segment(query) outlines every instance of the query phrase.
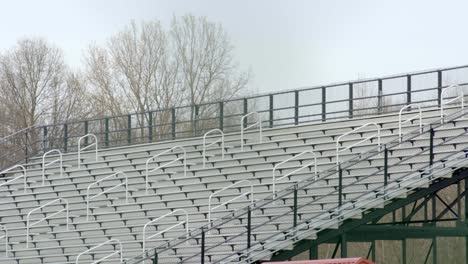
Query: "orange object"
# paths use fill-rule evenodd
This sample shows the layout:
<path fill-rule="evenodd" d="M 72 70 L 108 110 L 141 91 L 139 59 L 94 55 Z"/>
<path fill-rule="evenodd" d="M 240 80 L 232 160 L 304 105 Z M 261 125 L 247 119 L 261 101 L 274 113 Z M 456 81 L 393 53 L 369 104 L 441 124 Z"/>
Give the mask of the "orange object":
<path fill-rule="evenodd" d="M 363 258 L 343 258 L 341 259 L 327 259 L 315 260 L 295 261 L 274 262 L 263 262 L 263 264 L 375 264 L 375 263 Z"/>

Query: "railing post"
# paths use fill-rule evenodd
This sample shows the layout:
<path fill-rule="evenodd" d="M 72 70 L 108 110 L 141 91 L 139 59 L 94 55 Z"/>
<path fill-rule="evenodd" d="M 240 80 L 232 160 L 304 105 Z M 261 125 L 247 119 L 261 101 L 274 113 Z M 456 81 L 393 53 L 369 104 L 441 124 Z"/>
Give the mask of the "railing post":
<path fill-rule="evenodd" d="M 296 227 L 297 225 L 297 186 L 295 186 L 294 189 L 294 196 L 293 207 L 294 205 L 293 210 L 293 227 Z"/>
<path fill-rule="evenodd" d="M 176 137 L 176 110 L 177 109 L 173 108 L 171 110 L 171 124 L 172 138 L 175 139 Z"/>
<path fill-rule="evenodd" d="M 243 110 L 245 116 L 248 112 L 248 103 L 247 98 L 244 98 L 243 101 Z M 247 127 L 248 121 L 247 123 L 247 119 L 245 119 L 244 122 L 244 127 Z"/>
<path fill-rule="evenodd" d="M 131 116 L 129 113 L 128 117 L 127 128 L 127 143 L 130 144 L 131 144 L 131 130 L 132 128 L 131 121 L 132 123 Z"/>
<path fill-rule="evenodd" d="M 105 119 L 105 146 L 108 147 L 109 147 L 109 119 L 107 116 Z"/>
<path fill-rule="evenodd" d="M 388 182 L 388 150 L 385 144 L 384 147 L 384 186 L 387 186 Z"/>
<path fill-rule="evenodd" d="M 84 135 L 87 135 L 89 133 L 88 130 L 88 121 L 84 121 Z M 85 146 L 89 145 L 88 144 L 88 139 L 86 136 L 85 141 Z"/>
<path fill-rule="evenodd" d="M 201 227 L 201 264 L 204 264 L 205 262 L 205 232 L 204 227 Z"/>
<path fill-rule="evenodd" d="M 294 110 L 295 112 L 294 117 L 294 121 L 295 125 L 298 125 L 299 123 L 299 91 L 296 90 L 294 93 L 295 93 L 295 106 Z"/>
<path fill-rule="evenodd" d="M 434 130 L 431 125 L 430 132 L 430 147 L 429 152 L 430 150 L 429 159 L 430 157 L 429 164 L 431 166 L 433 165 L 434 157 L 434 134 L 435 134 Z"/>
<path fill-rule="evenodd" d="M 64 124 L 63 126 L 64 132 L 64 136 L 63 141 L 64 139 L 64 149 L 65 153 L 67 151 L 68 141 L 68 124 Z"/>
<path fill-rule="evenodd" d="M 437 88 L 438 96 L 438 107 L 442 106 L 441 105 L 442 93 L 442 71 L 438 70 L 437 73 L 437 80 L 438 84 Z"/>
<path fill-rule="evenodd" d="M 274 103 L 273 94 L 270 94 L 269 97 L 269 122 L 270 128 L 272 128 L 274 124 L 273 121 L 274 123 Z"/>
<path fill-rule="evenodd" d="M 47 149 L 47 141 L 48 133 L 47 126 L 44 126 L 43 129 L 43 152 L 45 153 Z"/>
<path fill-rule="evenodd" d="M 342 170 L 341 165 L 338 165 L 339 173 L 339 183 L 338 187 L 339 195 L 338 204 L 340 208 L 342 205 L 342 179 L 343 175 L 342 174 Z"/>
<path fill-rule="evenodd" d="M 194 136 L 198 134 L 199 122 L 199 105 L 195 105 L 195 109 L 194 124 L 194 129 L 193 134 Z"/>
<path fill-rule="evenodd" d="M 352 118 L 353 116 L 353 105 L 354 101 L 353 92 L 353 83 L 349 83 L 349 118 Z"/>
<path fill-rule="evenodd" d="M 383 112 L 383 93 L 382 80 L 380 79 L 378 79 L 378 112 L 381 113 Z"/>
<path fill-rule="evenodd" d="M 407 98 L 406 100 L 408 105 L 412 103 L 412 86 L 411 75 L 407 75 Z"/>
<path fill-rule="evenodd" d="M 154 250 L 154 254 L 153 263 L 151 264 L 158 264 L 158 255 L 156 247 Z"/>
<path fill-rule="evenodd" d="M 326 87 L 322 87 L 322 121 L 325 121 L 326 119 Z"/>
<path fill-rule="evenodd" d="M 224 102 L 221 101 L 219 104 L 219 129 L 222 130 L 224 129 Z"/>
<path fill-rule="evenodd" d="M 153 113 L 154 112 L 150 111 L 148 113 L 148 138 L 149 142 L 152 142 L 153 140 Z"/>
<path fill-rule="evenodd" d="M 28 161 L 28 155 L 29 157 L 28 148 L 29 142 L 28 129 L 27 129 L 24 131 L 25 135 L 25 142 L 24 155 L 25 155 L 24 159 L 27 164 Z"/>
<path fill-rule="evenodd" d="M 247 249 L 250 249 L 251 245 L 251 208 L 249 205 L 248 209 L 248 213 L 247 226 Z"/>

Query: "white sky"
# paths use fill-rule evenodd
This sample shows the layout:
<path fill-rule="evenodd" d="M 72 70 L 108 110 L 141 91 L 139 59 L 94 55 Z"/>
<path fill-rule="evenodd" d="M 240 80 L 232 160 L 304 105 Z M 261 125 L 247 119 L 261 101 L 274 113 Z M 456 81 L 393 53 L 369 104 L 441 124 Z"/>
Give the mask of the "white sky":
<path fill-rule="evenodd" d="M 251 68 L 254 75 L 251 87 L 259 92 L 275 91 L 355 79 L 359 76 L 374 77 L 404 72 L 468 64 L 468 38 L 466 33 L 468 1 L 395 1 L 344 1 L 328 0 L 320 1 L 234 0 L 230 1 L 210 0 L 180 0 L 156 1 L 136 0 L 132 1 L 116 0 L 59 1 L 47 0 L 36 1 L 0 0 L 0 52 L 14 45 L 17 39 L 27 36 L 41 36 L 64 50 L 66 61 L 75 68 L 81 67 L 83 50 L 91 43 L 104 43 L 107 38 L 134 20 L 138 22 L 142 20 L 158 19 L 168 26 L 171 17 L 191 13 L 198 16 L 205 16 L 212 21 L 221 23 L 230 36 L 235 47 L 236 59 L 244 69 Z"/>

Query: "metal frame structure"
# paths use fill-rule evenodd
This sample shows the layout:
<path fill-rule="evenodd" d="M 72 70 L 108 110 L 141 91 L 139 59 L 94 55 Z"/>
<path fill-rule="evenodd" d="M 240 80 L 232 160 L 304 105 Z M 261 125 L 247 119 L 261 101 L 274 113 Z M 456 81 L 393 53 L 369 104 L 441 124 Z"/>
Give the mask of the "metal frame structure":
<path fill-rule="evenodd" d="M 286 259 L 296 255 L 298 251 L 294 248 L 294 254 L 290 254 L 289 250 L 280 250 L 280 248 L 272 248 L 285 243 L 280 239 L 294 241 L 294 246 L 299 245 L 305 241 L 312 241 L 315 245 L 318 240 L 307 240 L 311 235 L 301 231 L 315 232 L 318 239 L 321 234 L 334 230 L 337 224 L 341 223 L 337 230 L 355 220 L 349 218 L 345 220 L 344 216 L 366 212 L 365 216 L 376 211 L 374 207 L 396 197 L 386 205 L 399 204 L 406 198 L 401 198 L 401 189 L 408 188 L 410 197 L 415 193 L 425 193 L 433 187 L 419 189 L 422 180 L 440 188 L 439 183 L 451 180 L 442 178 L 443 174 L 455 171 L 455 174 L 464 167 L 468 166 L 468 148 L 460 149 L 457 153 L 440 156 L 435 160 L 434 149 L 452 145 L 454 141 L 467 135 L 468 127 L 462 133 L 445 137 L 441 143 L 434 144 L 434 138 L 437 128 L 442 126 L 438 120 L 430 124 L 431 129 L 424 132 L 429 134 L 429 146 L 421 148 L 415 156 L 426 153 L 429 158 L 427 165 L 413 172 L 406 173 L 398 178 L 392 177 L 390 182 L 388 173 L 390 166 L 401 164 L 412 158 L 412 156 L 398 160 L 392 164 L 388 164 L 388 152 L 399 147 L 403 143 L 410 142 L 419 136 L 419 129 L 404 136 L 401 144 L 398 139 L 386 143 L 383 149 L 379 146 L 342 163 L 319 173 L 318 181 L 327 181 L 339 171 L 339 183 L 337 188 L 329 194 L 323 194 L 319 197 L 311 197 L 305 196 L 299 206 L 297 191 L 316 184 L 315 177 L 311 177 L 283 190 L 279 191 L 276 197 L 272 195 L 261 200 L 255 202 L 254 206 L 249 205 L 229 215 L 204 226 L 197 230 L 193 230 L 189 239 L 196 240 L 201 247 L 200 252 L 188 257 L 184 257 L 183 261 L 192 261 L 200 256 L 200 263 L 205 263 L 205 258 L 207 251 L 214 249 L 219 245 L 247 236 L 247 247 L 242 251 L 235 252 L 221 261 L 253 261 L 252 256 L 256 249 L 264 251 L 268 255 L 275 251 L 280 251 L 273 255 L 273 259 Z M 291 217 L 291 229 L 272 232 L 271 236 L 260 241 L 251 241 L 251 235 L 262 227 L 264 223 L 257 223 L 252 227 L 250 217 L 255 210 L 263 210 L 263 208 L 271 208 L 275 200 L 291 197 L 292 193 L 294 198 L 294 204 L 290 210 L 267 220 L 268 222 Z M 368 164 L 371 158 L 384 152 L 384 166 L 379 166 L 378 171 L 371 175 L 359 177 L 355 182 L 344 185 L 342 171 L 350 168 L 359 163 Z M 237 221 L 247 215 L 247 230 L 238 233 L 230 236 L 218 244 L 205 245 L 205 233 L 209 233 L 213 229 L 217 229 L 233 221 Z M 311 218 L 298 217 L 298 210 L 310 204 L 334 195 L 338 196 L 338 207 L 327 209 L 328 213 L 323 213 Z M 380 189 L 377 187 L 366 192 L 360 197 L 346 200 L 346 194 L 342 189 L 351 188 L 357 183 L 364 182 L 368 177 L 380 176 L 384 178 L 383 185 Z M 158 254 L 167 253 L 170 248 L 188 241 L 188 239 L 174 239 L 161 247 L 155 248 L 155 255 L 147 254 L 130 259 L 126 263 L 137 263 L 154 257 L 156 262 Z M 447 117 L 452 123 L 464 116 L 463 110 L 451 114 Z M 405 180 L 405 177 L 413 179 L 415 184 L 405 184 L 410 180 Z M 340 236 L 340 241 L 346 241 L 346 236 Z M 395 186 L 400 187 L 400 192 L 394 191 Z M 321 223 L 315 219 L 326 220 Z M 365 197 L 372 198 L 366 201 Z"/>
<path fill-rule="evenodd" d="M 244 131 L 245 131 L 253 127 L 258 125 L 259 129 L 259 141 L 261 144 L 262 140 L 262 119 L 261 115 L 257 112 L 251 112 L 247 114 L 243 116 L 242 116 L 240 124 L 241 124 L 240 136 L 241 138 L 241 151 L 245 150 L 244 149 Z M 252 115 L 256 115 L 258 119 L 258 121 L 250 125 L 248 125 L 248 117 Z"/>
<path fill-rule="evenodd" d="M 444 121 L 444 106 L 448 104 L 452 103 L 458 100 L 460 100 L 461 104 L 461 108 L 463 112 L 464 110 L 464 93 L 462 88 L 458 85 L 451 85 L 451 86 L 444 88 L 441 93 L 441 102 L 440 106 L 441 122 L 443 125 Z M 453 90 L 454 89 L 459 89 L 461 90 L 461 94 L 458 96 L 456 96 L 456 97 L 446 101 L 444 100 L 444 96 L 449 90 Z"/>
<path fill-rule="evenodd" d="M 27 175 L 26 168 L 22 165 L 16 165 L 0 172 L 0 175 L 3 175 L 7 173 L 16 173 L 16 171 L 11 171 L 17 168 L 21 169 L 22 173 L 22 175 L 16 177 L 0 184 L 0 187 L 8 184 L 21 178 L 23 178 L 24 189 L 24 193 L 28 192 L 27 191 Z"/>
<path fill-rule="evenodd" d="M 92 183 L 87 187 L 86 198 L 86 220 L 89 221 L 89 206 L 90 200 L 91 200 L 99 196 L 115 189 L 121 186 L 125 186 L 125 200 L 127 204 L 128 202 L 128 196 L 129 198 L 128 189 L 128 178 L 126 174 L 124 172 L 120 171 L 112 174 Z M 104 181 L 119 175 L 119 174 L 123 175 L 125 181 L 115 185 L 112 187 L 106 190 L 104 190 L 96 194 L 91 197 L 89 197 L 89 192 L 91 187 L 100 183 Z"/>
<path fill-rule="evenodd" d="M 98 159 L 98 140 L 95 134 L 86 134 L 78 139 L 78 154 L 77 152 L 78 160 L 78 169 L 80 169 L 81 161 L 81 152 L 85 150 L 94 146 L 95 148 L 95 156 L 96 162 Z M 94 142 L 84 147 L 81 147 L 81 144 L 82 140 L 85 140 L 85 144 L 87 144 L 88 138 L 90 138 L 90 137 L 94 139 Z"/>
<path fill-rule="evenodd" d="M 92 264 L 96 264 L 111 257 L 115 255 L 120 254 L 120 263 L 123 263 L 123 247 L 121 242 L 117 239 L 112 239 L 107 241 L 93 247 L 87 250 L 80 253 L 76 258 L 76 264 L 79 264 L 79 258 L 83 255 L 92 251 L 95 249 L 107 244 L 114 243 L 118 244 L 120 249 L 118 250 L 120 251 L 115 251 L 112 253 L 100 259 L 93 262 L 92 263 Z"/>
<path fill-rule="evenodd" d="M 45 183 L 45 168 L 57 162 L 59 162 L 60 176 L 61 178 L 63 175 L 63 156 L 61 151 L 57 149 L 53 149 L 43 154 L 42 159 L 42 185 L 46 184 Z M 59 155 L 59 158 L 54 160 L 47 163 L 46 162 L 46 158 L 50 153 L 55 153 Z"/>
<path fill-rule="evenodd" d="M 157 154 L 147 159 L 145 166 L 145 184 L 146 194 L 148 194 L 149 188 L 149 173 L 151 173 L 159 169 L 162 169 L 180 160 L 183 160 L 184 172 L 184 177 L 186 177 L 187 172 L 186 151 L 184 147 L 179 146 L 175 146 L 171 148 Z M 181 149 L 184 156 L 180 157 L 179 158 L 177 153 L 177 158 L 159 166 L 151 170 L 149 170 L 149 163 L 164 154 L 170 153 L 171 152 L 175 150 L 176 149 Z"/>
<path fill-rule="evenodd" d="M 336 164 L 338 165 L 340 164 L 339 157 L 339 153 L 343 151 L 345 151 L 354 147 L 368 140 L 370 140 L 374 138 L 377 138 L 377 144 L 380 149 L 380 127 L 377 123 L 373 122 L 371 122 L 363 125 L 353 130 L 343 134 L 337 138 L 336 143 Z M 351 145 L 344 148 L 340 149 L 340 141 L 342 138 L 351 134 L 360 133 L 365 133 L 363 132 L 358 132 L 361 130 L 369 126 L 375 126 L 376 128 L 376 134 L 373 134 Z M 364 131 L 367 132 L 369 131 Z"/>
<path fill-rule="evenodd" d="M 202 131 L 217 128 L 225 131 L 234 129 L 238 131 L 238 118 L 248 114 L 249 105 L 255 107 L 254 111 L 269 118 L 262 121 L 270 127 L 293 125 L 309 122 L 351 118 L 369 115 L 366 111 L 372 111 L 376 114 L 382 114 L 387 109 L 418 103 L 425 108 L 440 107 L 442 100 L 442 90 L 451 84 L 444 81 L 445 77 L 451 74 L 468 69 L 468 65 L 409 73 L 378 78 L 337 83 L 323 86 L 309 87 L 298 89 L 231 99 L 222 101 L 175 107 L 125 115 L 111 116 L 93 119 L 24 128 L 10 135 L 0 139 L 0 146 L 8 146 L 9 151 L 0 156 L 0 160 L 5 161 L 0 168 L 6 168 L 54 148 L 66 151 L 76 148 L 76 142 L 78 138 L 91 132 L 99 138 L 99 147 L 103 148 L 181 138 L 197 135 Z M 377 96 L 356 96 L 354 90 L 360 85 L 365 85 L 371 89 L 375 89 Z M 360 102 L 377 98 L 377 108 L 371 106 L 357 109 L 355 105 Z M 384 106 L 385 98 L 403 98 L 407 99 L 403 102 L 399 102 Z M 337 89 L 348 91 L 348 96 L 339 100 L 333 95 Z M 228 105 L 240 106 L 226 116 L 224 109 Z M 156 123 L 154 118 L 159 115 L 168 116 L 167 121 Z M 427 98 L 416 100 L 423 93 L 435 94 L 434 98 Z M 214 109 L 218 111 L 206 111 L 209 115 L 200 115 L 201 108 Z M 288 97 L 288 104 L 279 106 L 276 102 L 283 100 Z M 312 93 L 317 100 L 299 100 L 304 97 L 311 98 Z M 421 86 L 420 80 L 427 77 L 428 81 Z M 399 87 L 395 90 L 395 82 L 400 82 Z M 331 107 L 336 108 L 337 104 L 340 108 L 331 111 Z M 204 128 L 198 127 L 203 120 Z M 132 122 L 141 118 L 142 122 Z M 182 113 L 192 113 L 192 115 L 180 114 Z M 460 83 L 461 87 L 468 83 Z"/>
<path fill-rule="evenodd" d="M 398 131 L 398 136 L 401 144 L 402 138 L 402 125 L 406 123 L 411 122 L 411 124 L 413 120 L 417 118 L 419 120 L 419 124 L 420 132 L 418 133 L 422 133 L 423 131 L 423 125 L 422 121 L 423 117 L 421 109 L 422 108 L 418 105 L 420 104 L 411 104 L 401 108 L 399 112 Z M 411 108 L 412 108 L 415 107 L 418 109 L 418 114 L 409 118 L 408 118 L 403 121 L 402 120 L 402 114 L 404 110 Z"/>
<path fill-rule="evenodd" d="M 285 160 L 275 165 L 272 171 L 272 191 L 274 195 L 276 192 L 276 182 L 288 177 L 301 170 L 311 166 L 313 163 L 314 165 L 314 180 L 317 180 L 318 173 L 317 166 L 317 158 L 316 154 L 312 151 L 305 151 Z M 314 158 L 314 161 L 310 163 L 303 165 L 299 168 L 280 177 L 280 178 L 276 179 L 276 170 L 282 165 L 292 160 L 294 160 L 301 156 L 305 155 L 306 154 L 312 154 Z"/>
<path fill-rule="evenodd" d="M 203 137 L 203 148 L 202 152 L 203 168 L 205 168 L 206 162 L 206 150 L 207 148 L 220 142 L 221 142 L 221 151 L 222 159 L 224 159 L 225 152 L 224 135 L 223 131 L 222 131 L 219 129 L 214 129 L 205 133 Z M 221 136 L 221 138 L 215 141 L 214 141 L 207 145 L 206 143 L 206 139 L 208 135 L 212 134 L 215 133 L 219 133 Z"/>
<path fill-rule="evenodd" d="M 154 237 L 162 234 L 174 228 L 185 224 L 186 236 L 188 239 L 189 235 L 189 217 L 187 211 L 183 209 L 178 209 L 159 217 L 148 222 L 144 225 L 142 233 L 142 241 L 143 239 L 142 246 L 142 250 L 144 254 L 146 250 L 146 240 L 150 239 Z M 161 231 L 148 237 L 146 237 L 146 229 L 148 225 L 153 224 L 158 221 L 166 217 L 173 215 L 178 212 L 182 212 L 184 213 L 186 218 L 185 221 L 180 221 L 180 222 Z"/>
<path fill-rule="evenodd" d="M 36 208 L 31 210 L 27 215 L 26 236 L 26 248 L 29 248 L 29 232 L 31 227 L 37 224 L 54 216 L 65 211 L 66 213 L 66 229 L 69 230 L 69 207 L 68 200 L 67 200 L 63 198 L 58 198 L 56 199 L 51 201 Z M 58 202 L 58 201 L 63 203 L 65 204 L 65 208 L 57 211 L 54 213 L 48 216 L 46 216 L 40 219 L 35 221 L 35 222 L 30 224 L 30 217 L 32 213 L 52 204 Z"/>

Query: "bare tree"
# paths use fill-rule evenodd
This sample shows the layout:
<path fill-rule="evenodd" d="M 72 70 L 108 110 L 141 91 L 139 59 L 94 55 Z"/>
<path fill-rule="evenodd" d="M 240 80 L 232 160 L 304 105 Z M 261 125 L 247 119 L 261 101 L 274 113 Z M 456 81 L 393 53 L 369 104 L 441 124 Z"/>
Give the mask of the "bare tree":
<path fill-rule="evenodd" d="M 175 55 L 179 64 L 180 81 L 187 101 L 190 105 L 201 104 L 208 101 L 216 101 L 230 98 L 246 87 L 250 77 L 249 73 L 240 72 L 237 65 L 233 59 L 233 47 L 226 33 L 221 25 L 210 22 L 204 17 L 197 18 L 192 15 L 186 15 L 180 18 L 173 17 L 171 29 L 172 42 L 175 50 Z M 201 109 L 200 116 L 204 116 L 209 115 L 209 110 Z M 192 122 L 194 117 L 194 108 L 190 114 Z"/>

